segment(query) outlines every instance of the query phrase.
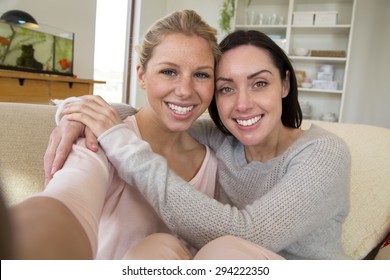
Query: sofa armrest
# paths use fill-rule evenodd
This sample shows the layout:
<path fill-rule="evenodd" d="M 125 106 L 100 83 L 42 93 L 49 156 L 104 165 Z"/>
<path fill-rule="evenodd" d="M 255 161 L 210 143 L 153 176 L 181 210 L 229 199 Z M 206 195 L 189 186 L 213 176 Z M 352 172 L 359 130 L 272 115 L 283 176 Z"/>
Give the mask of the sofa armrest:
<path fill-rule="evenodd" d="M 355 259 L 364 259 L 377 245 L 381 243 L 390 230 L 390 205 L 389 201 L 390 193 L 390 162 L 389 158 L 390 152 L 390 129 L 381 127 L 360 124 L 338 123 L 305 120 L 303 124 L 303 128 L 308 128 L 313 123 L 324 128 L 342 138 L 347 144 L 351 153 L 351 178 L 350 201 L 350 211 L 343 225 L 342 239 L 345 250 L 348 255 Z"/>

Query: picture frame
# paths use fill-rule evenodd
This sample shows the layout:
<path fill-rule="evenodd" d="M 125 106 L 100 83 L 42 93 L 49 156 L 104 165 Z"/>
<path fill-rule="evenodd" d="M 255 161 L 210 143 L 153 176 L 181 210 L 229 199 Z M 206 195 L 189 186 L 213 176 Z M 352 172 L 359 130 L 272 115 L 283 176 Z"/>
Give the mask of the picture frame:
<path fill-rule="evenodd" d="M 295 70 L 295 73 L 297 81 L 298 87 L 301 87 L 303 81 L 305 80 L 306 76 L 306 72 L 302 70 Z"/>

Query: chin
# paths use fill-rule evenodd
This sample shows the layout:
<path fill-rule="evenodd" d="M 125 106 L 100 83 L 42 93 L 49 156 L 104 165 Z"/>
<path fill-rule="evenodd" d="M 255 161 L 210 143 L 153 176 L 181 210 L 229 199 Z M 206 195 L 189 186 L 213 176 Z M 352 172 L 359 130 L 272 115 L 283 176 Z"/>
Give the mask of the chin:
<path fill-rule="evenodd" d="M 167 124 L 167 128 L 173 132 L 184 132 L 188 130 L 191 126 L 193 122 L 191 121 L 187 121 L 189 122 L 178 122 Z"/>
<path fill-rule="evenodd" d="M 237 134 L 239 135 L 235 136 L 237 140 L 245 146 L 253 146 L 258 145 L 261 141 L 261 139 L 255 135 L 243 135 L 239 133 Z"/>

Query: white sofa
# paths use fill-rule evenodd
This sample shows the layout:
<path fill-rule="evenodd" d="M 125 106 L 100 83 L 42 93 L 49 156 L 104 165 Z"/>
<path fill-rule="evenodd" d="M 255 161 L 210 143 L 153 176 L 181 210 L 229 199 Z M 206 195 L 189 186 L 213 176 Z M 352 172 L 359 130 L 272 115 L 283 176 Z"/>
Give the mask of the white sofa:
<path fill-rule="evenodd" d="M 364 125 L 314 121 L 318 125 L 335 133 L 346 141 L 351 151 L 352 161 L 350 213 L 343 227 L 343 241 L 346 252 L 354 259 L 363 259 L 383 240 L 390 230 L 390 129 Z M 42 190 L 44 180 L 43 163 L 43 157 L 48 141 L 48 137 L 55 124 L 54 119 L 55 106 L 46 105 L 38 105 L 15 103 L 0 103 L 0 178 L 7 201 L 11 204 L 17 203 L 32 193 Z M 308 128 L 313 121 L 303 121 L 303 129 Z M 383 256 L 390 259 L 390 251 Z"/>

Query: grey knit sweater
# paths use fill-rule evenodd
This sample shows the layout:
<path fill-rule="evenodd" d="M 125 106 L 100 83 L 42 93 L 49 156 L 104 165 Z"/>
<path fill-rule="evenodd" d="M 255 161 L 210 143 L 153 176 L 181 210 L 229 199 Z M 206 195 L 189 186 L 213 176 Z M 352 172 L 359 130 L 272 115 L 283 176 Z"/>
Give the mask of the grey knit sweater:
<path fill-rule="evenodd" d="M 210 146 L 216 153 L 218 160 L 218 193 L 215 200 L 198 192 L 169 169 L 164 158 L 153 153 L 147 143 L 142 141 L 123 125 L 116 126 L 102 135 L 99 141 L 113 165 L 117 168 L 119 175 L 131 185 L 136 185 L 170 228 L 198 249 L 221 235 L 235 235 L 259 244 L 289 259 L 346 259 L 341 244 L 341 226 L 348 212 L 349 195 L 350 156 L 346 144 L 338 137 L 316 126 L 304 131 L 300 137 L 285 153 L 265 163 L 253 161 L 248 164 L 245 159 L 244 148 L 238 141 L 219 132 L 209 120 L 196 122 L 190 133 L 201 142 Z"/>

